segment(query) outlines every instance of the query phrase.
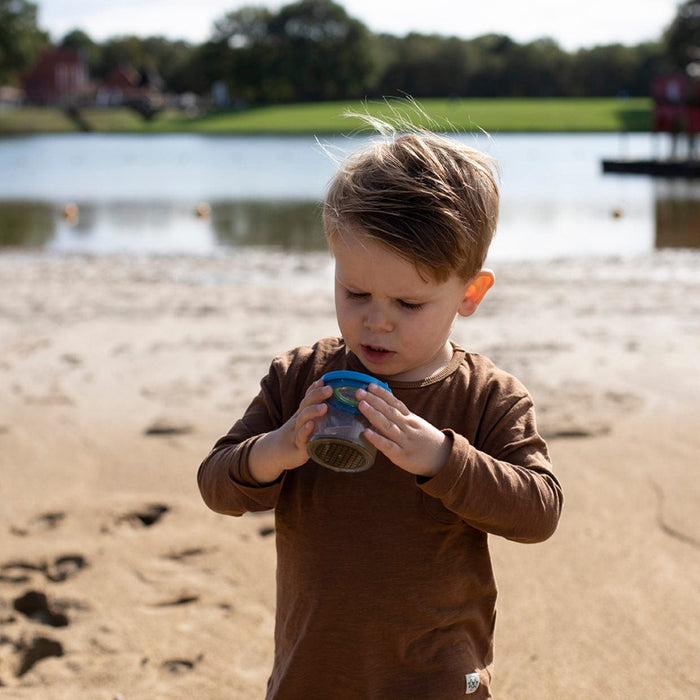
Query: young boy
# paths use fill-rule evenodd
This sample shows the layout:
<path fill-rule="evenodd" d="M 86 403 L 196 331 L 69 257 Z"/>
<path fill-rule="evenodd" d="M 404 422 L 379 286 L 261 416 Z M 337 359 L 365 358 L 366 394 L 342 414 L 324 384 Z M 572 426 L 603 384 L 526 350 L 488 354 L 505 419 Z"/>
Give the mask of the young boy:
<path fill-rule="evenodd" d="M 355 155 L 339 170 L 330 186 L 324 208 L 324 224 L 335 267 L 336 314 L 342 338 L 325 338 L 311 347 L 300 347 L 276 358 L 248 410 L 201 464 L 197 480 L 206 505 L 218 512 L 238 516 L 248 511 L 275 510 L 277 547 L 277 602 L 274 663 L 266 698 L 280 700 L 331 700 L 490 698 L 496 592 L 487 543 L 489 533 L 524 543 L 546 540 L 556 529 L 562 503 L 561 487 L 551 471 L 546 445 L 537 432 L 532 400 L 521 384 L 482 356 L 468 353 L 448 339 L 456 317 L 472 315 L 495 280 L 482 266 L 496 226 L 499 196 L 492 160 L 447 138 L 419 132 L 396 136 Z M 372 425 L 364 435 L 379 451 L 373 468 L 357 474 L 336 473 L 309 460 L 307 446 L 332 390 L 318 378 L 330 370 L 356 370 L 387 381 L 391 392 L 373 384 L 356 394 L 360 410 Z"/>

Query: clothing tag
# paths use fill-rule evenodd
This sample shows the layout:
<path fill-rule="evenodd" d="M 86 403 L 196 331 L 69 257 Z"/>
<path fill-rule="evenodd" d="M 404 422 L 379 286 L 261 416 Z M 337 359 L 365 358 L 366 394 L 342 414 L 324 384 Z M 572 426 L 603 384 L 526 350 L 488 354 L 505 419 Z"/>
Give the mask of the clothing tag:
<path fill-rule="evenodd" d="M 471 694 L 475 692 L 479 687 L 480 683 L 480 679 L 478 673 L 470 673 L 465 675 L 466 683 L 466 689 L 465 694 Z"/>

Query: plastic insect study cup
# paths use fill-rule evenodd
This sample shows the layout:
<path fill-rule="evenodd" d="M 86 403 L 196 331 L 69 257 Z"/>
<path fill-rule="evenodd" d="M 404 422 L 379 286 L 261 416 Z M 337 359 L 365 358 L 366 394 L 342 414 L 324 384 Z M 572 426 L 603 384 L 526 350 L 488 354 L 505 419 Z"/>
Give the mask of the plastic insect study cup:
<path fill-rule="evenodd" d="M 366 388 L 370 383 L 374 383 L 390 391 L 388 385 L 369 375 L 350 371 L 333 371 L 322 376 L 324 384 L 332 387 L 333 393 L 326 402 L 328 407 L 326 414 L 317 420 L 316 430 L 307 447 L 309 455 L 315 462 L 332 470 L 340 472 L 361 472 L 370 468 L 374 463 L 377 449 L 367 441 L 362 432 L 371 425 L 359 411 L 356 393 L 359 388 Z"/>

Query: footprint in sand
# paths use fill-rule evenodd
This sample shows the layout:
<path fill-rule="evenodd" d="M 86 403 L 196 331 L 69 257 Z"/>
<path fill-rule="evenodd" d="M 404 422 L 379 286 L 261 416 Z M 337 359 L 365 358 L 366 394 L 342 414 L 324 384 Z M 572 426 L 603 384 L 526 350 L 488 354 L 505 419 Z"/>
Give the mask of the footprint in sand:
<path fill-rule="evenodd" d="M 111 534 L 114 527 L 129 527 L 135 529 L 147 528 L 159 523 L 165 514 L 169 512 L 170 508 L 162 503 L 149 503 L 119 514 L 113 512 L 109 521 L 102 524 L 99 531 L 103 534 Z"/>
<path fill-rule="evenodd" d="M 42 560 L 35 562 L 16 560 L 6 562 L 0 566 L 0 582 L 15 584 L 27 583 L 34 573 L 42 574 L 49 582 L 60 583 L 74 576 L 88 565 L 87 560 L 80 554 L 68 554 L 57 557 L 52 560 Z"/>
<path fill-rule="evenodd" d="M 11 527 L 11 533 L 18 536 L 26 536 L 43 533 L 43 532 L 55 529 L 58 527 L 65 517 L 65 513 L 59 512 L 47 512 L 38 515 L 31 519 L 25 527 Z"/>
<path fill-rule="evenodd" d="M 29 582 L 33 573 L 38 572 L 43 574 L 46 566 L 42 563 L 37 564 L 24 561 L 10 561 L 0 566 L 0 582 L 12 584 L 21 584 Z"/>
<path fill-rule="evenodd" d="M 215 552 L 217 548 L 191 547 L 193 548 L 188 548 L 175 552 L 167 554 L 163 558 L 174 561 L 181 562 L 187 562 L 192 560 L 192 559 L 210 552 Z"/>
<path fill-rule="evenodd" d="M 164 661 L 161 665 L 162 668 L 168 672 L 174 674 L 178 674 L 191 671 L 195 668 L 195 666 L 201 662 L 203 658 L 202 653 L 193 660 L 183 659 L 172 659 Z"/>
<path fill-rule="evenodd" d="M 87 566 L 87 561 L 82 555 L 66 555 L 57 558 L 52 562 L 48 563 L 45 570 L 46 576 L 50 582 L 62 582 L 73 576 Z"/>
<path fill-rule="evenodd" d="M 157 607 L 157 608 L 178 606 L 191 604 L 199 601 L 200 600 L 199 596 L 193 595 L 184 595 L 171 600 L 163 601 L 155 604 L 151 607 Z"/>
<path fill-rule="evenodd" d="M 188 434 L 194 431 L 194 426 L 188 423 L 171 418 L 162 417 L 153 421 L 148 427 L 144 429 L 144 435 L 149 436 L 164 436 L 183 435 Z"/>
<path fill-rule="evenodd" d="M 4 646 L 8 647 L 9 654 L 3 654 L 3 658 L 6 663 L 2 664 L 2 672 L 18 678 L 23 676 L 35 666 L 41 660 L 51 657 L 60 657 L 64 655 L 64 649 L 60 642 L 41 635 L 31 637 L 23 636 L 15 641 L 3 634 L 0 638 L 0 652 Z M 0 688 L 5 684 L 0 677 Z"/>
<path fill-rule="evenodd" d="M 561 391 L 554 392 L 540 403 L 538 411 L 541 435 L 548 440 L 556 439 L 589 438 L 607 435 L 612 431 L 619 417 L 637 409 L 642 403 L 642 399 L 638 396 L 630 393 L 609 391 L 604 393 L 597 392 L 594 388 L 583 385 L 561 386 Z"/>
<path fill-rule="evenodd" d="M 63 647 L 61 643 L 46 637 L 41 636 L 37 636 L 28 641 L 22 640 L 15 645 L 15 650 L 19 657 L 19 661 L 16 673 L 17 677 L 21 677 L 34 667 L 35 664 L 44 659 L 50 657 L 60 657 L 64 655 Z"/>
<path fill-rule="evenodd" d="M 43 592 L 30 590 L 14 600 L 13 605 L 14 609 L 29 619 L 37 623 L 53 627 L 66 627 L 69 623 L 67 615 L 59 610 L 54 606 L 50 605 L 47 597 Z"/>
<path fill-rule="evenodd" d="M 128 512 L 117 518 L 117 524 L 125 523 L 134 527 L 150 527 L 159 522 L 164 515 L 169 511 L 169 507 L 162 504 L 146 504 L 138 509 Z"/>

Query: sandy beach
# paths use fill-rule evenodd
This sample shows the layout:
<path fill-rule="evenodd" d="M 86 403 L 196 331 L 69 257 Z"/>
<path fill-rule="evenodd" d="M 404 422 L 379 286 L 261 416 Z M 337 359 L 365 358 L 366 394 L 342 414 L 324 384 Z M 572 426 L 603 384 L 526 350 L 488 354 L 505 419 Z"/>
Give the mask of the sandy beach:
<path fill-rule="evenodd" d="M 332 302 L 332 266 L 327 254 L 281 254 L 248 249 L 216 257 L 91 257 L 33 252 L 4 252 L 0 262 L 0 697 L 64 700 L 262 699 L 271 665 L 274 612 L 275 543 L 272 513 L 229 519 L 206 510 L 194 480 L 200 460 L 247 406 L 272 358 L 283 350 L 337 333 Z M 473 318 L 458 321 L 453 338 L 469 350 L 486 354 L 522 379 L 534 395 L 541 432 L 547 437 L 566 500 L 559 530 L 549 542 L 526 546 L 492 538 L 499 597 L 494 692 L 498 700 L 700 698 L 700 252 L 666 251 L 632 258 L 495 264 L 497 283 Z"/>

